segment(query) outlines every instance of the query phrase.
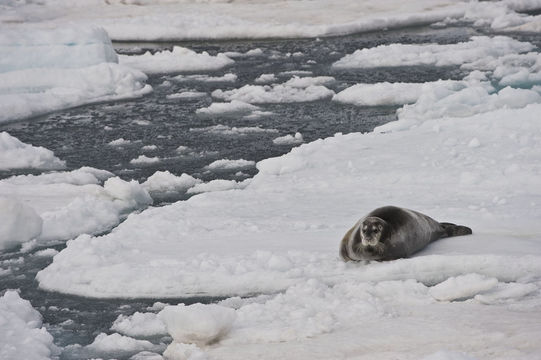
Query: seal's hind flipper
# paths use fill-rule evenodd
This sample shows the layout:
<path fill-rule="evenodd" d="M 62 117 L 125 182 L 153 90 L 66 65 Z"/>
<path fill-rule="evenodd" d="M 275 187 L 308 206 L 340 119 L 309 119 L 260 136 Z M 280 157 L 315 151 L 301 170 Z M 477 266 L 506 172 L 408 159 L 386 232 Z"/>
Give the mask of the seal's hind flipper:
<path fill-rule="evenodd" d="M 472 234 L 472 229 L 468 227 L 460 225 L 458 225 L 450 223 L 440 223 L 440 224 L 443 228 L 447 236 L 447 237 L 468 235 Z"/>

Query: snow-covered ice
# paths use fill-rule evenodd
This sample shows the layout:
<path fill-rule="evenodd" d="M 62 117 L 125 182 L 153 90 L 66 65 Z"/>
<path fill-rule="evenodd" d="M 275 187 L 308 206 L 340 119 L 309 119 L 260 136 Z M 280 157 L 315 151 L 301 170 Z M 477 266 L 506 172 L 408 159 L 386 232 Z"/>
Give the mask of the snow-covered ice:
<path fill-rule="evenodd" d="M 5 131 L 0 133 L 0 170 L 5 170 L 23 168 L 33 168 L 49 170 L 56 169 L 61 169 L 65 167 L 65 162 L 56 157 L 53 152 L 42 147 L 33 146 L 22 142 Z"/>
<path fill-rule="evenodd" d="M 138 157 L 131 160 L 130 159 L 130 164 L 135 165 L 139 165 L 143 166 L 145 165 L 157 163 L 161 161 L 162 160 L 158 157 L 151 157 L 144 155 L 139 155 Z"/>
<path fill-rule="evenodd" d="M 7 212 L 2 227 L 0 244 L 11 246 L 34 239 L 31 245 L 43 245 L 53 241 L 66 240 L 84 233 L 96 234 L 110 229 L 117 224 L 125 213 L 148 205 L 153 202 L 147 191 L 135 181 L 127 182 L 115 177 L 110 172 L 89 168 L 82 168 L 67 172 L 55 172 L 38 175 L 21 175 L 0 180 L 0 198 L 3 203 L 2 210 Z M 27 224 L 22 226 L 16 224 Z"/>
<path fill-rule="evenodd" d="M 242 101 L 246 103 L 262 104 L 263 103 L 284 103 L 313 101 L 328 98 L 333 96 L 334 92 L 323 85 L 334 82 L 334 78 L 328 76 L 314 77 L 306 77 L 300 78 L 296 76 L 281 84 L 265 85 L 246 85 L 240 88 L 231 90 L 222 90 L 220 89 L 213 91 L 211 95 L 215 98 L 228 101 Z"/>
<path fill-rule="evenodd" d="M 91 23 L 104 27 L 114 40 L 126 40 L 147 41 L 252 38 L 283 38 L 332 36 L 440 22 L 447 23 L 458 20 L 471 22 L 479 26 L 483 25 L 502 30 L 535 24 L 539 21 L 539 16 L 531 16 L 515 12 L 540 8 L 538 1 L 522 0 L 507 0 L 494 3 L 460 1 L 456 0 L 419 0 L 404 2 L 389 0 L 374 2 L 361 2 L 348 0 L 274 1 L 257 2 L 245 1 L 225 2 L 221 0 L 205 2 L 204 7 L 197 1 L 122 1 L 112 0 L 105 2 L 91 0 L 79 1 L 75 4 L 69 1 L 47 0 L 38 5 L 33 1 L 18 2 L 13 0 L 3 6 L 0 22 L 15 27 L 28 22 L 43 27 L 64 27 L 70 23 L 86 24 Z M 251 55 L 257 55 L 254 48 Z"/>
<path fill-rule="evenodd" d="M 233 99 L 233 100 L 229 102 L 225 102 L 213 103 L 210 106 L 196 110 L 196 114 L 208 115 L 231 114 L 236 114 L 240 113 L 243 114 L 247 114 L 260 109 L 258 107 L 250 104 L 246 102 Z"/>
<path fill-rule="evenodd" d="M 54 345 L 52 336 L 42 324 L 42 318 L 38 311 L 33 308 L 29 301 L 22 299 L 16 291 L 11 290 L 7 290 L 0 299 L 0 335 L 1 339 L 0 346 L 0 355 L 2 359 L 48 360 L 59 355 L 60 349 Z"/>
<path fill-rule="evenodd" d="M 304 141 L 301 133 L 298 132 L 293 135 L 290 135 L 290 134 L 273 139 L 273 143 L 276 145 L 294 145 L 302 143 Z"/>
<path fill-rule="evenodd" d="M 474 36 L 469 41 L 451 45 L 429 44 L 399 44 L 381 45 L 377 47 L 357 50 L 353 54 L 347 55 L 333 64 L 334 68 L 340 69 L 349 68 L 366 68 L 423 65 L 441 66 L 460 65 L 473 62 L 480 59 L 495 58 L 508 54 L 531 51 L 534 45 L 515 40 L 504 36 Z"/>
<path fill-rule="evenodd" d="M 534 45 L 501 36 L 480 36 L 459 44 L 395 44 L 360 50 L 334 63 L 335 70 L 387 66 L 456 66 L 468 74 L 461 80 L 418 84 L 404 83 L 354 84 L 336 95 L 328 88 L 335 79 L 308 75 L 276 84 L 277 76 L 268 74 L 239 89 L 214 91 L 212 97 L 232 103 L 210 105 L 219 117 L 241 104 L 247 114 L 257 115 L 251 104 L 330 99 L 362 106 L 401 105 L 396 120 L 366 134 L 340 134 L 296 147 L 289 154 L 257 163 L 258 175 L 246 181 L 218 180 L 203 183 L 194 178 L 158 172 L 144 183 L 126 182 L 93 168 L 0 180 L 0 193 L 14 210 L 15 221 L 42 218 L 42 229 L 24 235 L 25 242 L 74 238 L 54 258 L 54 262 L 36 276 L 43 289 L 93 297 L 129 297 L 236 296 L 214 305 L 160 306 L 119 318 L 111 325 L 116 334 L 99 334 L 91 345 L 66 347 L 65 357 L 130 357 L 134 359 L 221 359 L 294 357 L 300 359 L 356 358 L 361 359 L 535 359 L 539 356 L 541 267 L 540 227 L 541 209 L 541 122 L 541 61 Z M 327 36 L 409 25 L 466 21 L 500 30 L 535 29 L 540 17 L 515 12 L 541 8 L 538 1 L 463 2 L 450 0 L 357 2 L 348 0 L 207 2 L 133 1 L 41 1 L 11 2 L 0 5 L 0 23 L 11 31 L 26 26 L 66 28 L 67 21 L 102 25 L 115 40 L 154 40 L 251 37 Z M 409 259 L 380 263 L 342 263 L 337 256 L 338 243 L 346 230 L 366 212 L 388 203 L 419 210 L 441 221 L 457 222 L 473 227 L 474 235 L 440 240 Z M 141 95 L 149 90 L 144 73 L 115 64 L 102 31 L 98 30 L 75 39 L 76 48 L 84 37 L 98 39 L 88 46 L 92 64 L 72 68 L 68 65 L 44 72 L 57 79 L 87 71 L 88 78 L 104 80 L 98 68 L 120 75 L 105 82 L 103 95 L 92 97 L 83 91 L 77 101 L 54 103 L 48 100 L 26 112 L 10 109 L 9 120 L 99 99 Z M 180 69 L 177 53 L 205 56 L 183 49 L 167 51 L 130 58 L 135 66 L 149 72 L 201 71 Z M 188 200 L 135 213 L 108 235 L 92 235 L 111 228 L 129 211 L 147 207 L 152 201 L 149 192 L 186 191 L 194 195 Z M 259 132 L 260 126 L 240 128 L 215 124 L 200 130 L 233 135 Z M 34 76 L 42 70 L 28 69 L 24 62 L 0 76 L 13 82 L 19 75 Z M 154 345 L 144 338 L 164 335 L 165 330 L 175 339 L 171 344 Z M 53 44 L 50 34 L 45 47 L 57 47 L 71 65 L 65 43 Z M 199 63 L 224 60 L 228 54 L 206 55 Z M 266 51 L 229 53 L 230 57 L 268 55 Z M 10 319 L 8 330 L 17 329 L 14 343 L 26 337 Z M 66 85 L 46 79 L 37 83 L 49 86 Z M 238 295 L 268 294 L 243 300 Z M 302 58 L 301 52 L 279 55 Z M 218 170 L 234 162 L 216 163 Z M 13 97 L 13 86 L 2 92 Z M 46 349 L 53 339 L 43 336 Z M 109 91 L 122 83 L 122 92 Z M 31 83 L 18 82 L 26 91 Z M 295 75 L 288 70 L 279 77 Z M 183 146 L 178 153 L 190 153 Z M 92 83 L 87 78 L 77 84 Z"/>
<path fill-rule="evenodd" d="M 232 127 L 220 124 L 208 127 L 198 128 L 191 128 L 190 131 L 193 132 L 208 132 L 213 134 L 229 136 L 234 135 L 240 136 L 249 134 L 260 133 L 275 133 L 279 131 L 275 129 L 268 129 L 262 128 L 258 126 L 250 127 Z"/>
<path fill-rule="evenodd" d="M 174 175 L 168 171 L 158 171 L 151 175 L 144 183 L 140 184 L 151 193 L 161 192 L 159 193 L 175 192 L 184 191 L 188 189 L 201 182 L 201 180 L 195 178 L 189 175 L 184 173 L 179 176 Z"/>
<path fill-rule="evenodd" d="M 174 46 L 171 51 L 167 50 L 160 51 L 153 54 L 149 52 L 141 55 L 119 55 L 119 61 L 121 65 L 125 65 L 142 71 L 147 74 L 182 72 L 209 71 L 221 69 L 226 66 L 231 65 L 235 61 L 223 54 L 218 54 L 215 56 L 210 55 L 206 52 L 198 53 L 190 49 L 178 46 Z"/>
<path fill-rule="evenodd" d="M 208 83 L 211 82 L 235 82 L 238 78 L 236 74 L 231 73 L 227 73 L 221 76 L 199 75 L 198 74 L 194 75 L 178 75 L 174 77 L 170 78 L 170 80 L 181 82 L 191 81 L 204 82 Z"/>
<path fill-rule="evenodd" d="M 0 50 L 3 55 L 0 64 L 0 122 L 11 121 L 89 103 L 139 97 L 152 91 L 151 87 L 145 84 L 146 75 L 135 69 L 117 64 L 117 56 L 107 35 L 103 29 L 92 27 L 73 28 L 69 27 L 56 29 L 10 30 L 0 36 Z"/>
<path fill-rule="evenodd" d="M 191 91 L 183 91 L 183 92 L 167 95 L 166 98 L 172 100 L 174 99 L 187 100 L 199 99 L 207 96 L 207 93 L 203 92 Z"/>
<path fill-rule="evenodd" d="M 207 166 L 207 169 L 213 171 L 228 170 L 243 169 L 256 166 L 255 161 L 240 159 L 231 160 L 229 159 L 221 159 L 213 162 Z"/>

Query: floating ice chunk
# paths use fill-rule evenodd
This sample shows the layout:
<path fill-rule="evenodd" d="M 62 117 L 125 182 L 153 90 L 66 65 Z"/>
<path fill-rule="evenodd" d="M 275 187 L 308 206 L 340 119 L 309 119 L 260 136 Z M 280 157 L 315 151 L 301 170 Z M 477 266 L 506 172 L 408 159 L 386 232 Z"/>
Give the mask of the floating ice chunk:
<path fill-rule="evenodd" d="M 60 354 L 60 350 L 54 345 L 52 336 L 42 325 L 42 319 L 40 314 L 31 305 L 29 301 L 22 299 L 16 291 L 8 290 L 4 294 L 0 299 L 0 337 L 2 341 L 0 348 L 0 353 L 3 359 L 43 360 L 48 359 L 55 358 Z"/>
<path fill-rule="evenodd" d="M 488 277 L 473 273 L 450 278 L 432 287 L 429 292 L 431 296 L 440 301 L 449 301 L 467 299 L 471 298 L 480 293 L 489 290 L 498 284 L 498 279 Z"/>
<path fill-rule="evenodd" d="M 33 174 L 16 176 L 1 180 L 0 184 L 25 185 L 40 185 L 63 184 L 80 185 L 93 184 L 97 184 L 104 181 L 109 178 L 115 175 L 105 170 L 97 169 L 90 167 L 83 167 L 78 169 L 70 171 L 54 172 L 37 175 L 31 175 Z"/>
<path fill-rule="evenodd" d="M 42 230 L 43 219 L 37 214 L 33 208 L 16 200 L 0 196 L 0 217 L 2 220 L 0 223 L 0 251 L 28 241 L 39 236 Z"/>
<path fill-rule="evenodd" d="M 192 187 L 197 184 L 201 183 L 201 180 L 195 178 L 189 175 L 184 173 L 179 176 L 172 174 L 168 171 L 157 171 L 146 180 L 142 185 L 146 189 L 150 192 L 173 192 L 184 191 Z"/>
<path fill-rule="evenodd" d="M 99 333 L 92 343 L 83 347 L 80 345 L 69 345 L 64 348 L 64 353 L 72 358 L 109 358 L 126 357 L 144 351 L 162 351 L 166 347 L 163 345 L 156 345 L 146 340 L 140 340 L 114 333 L 110 335 L 103 333 Z"/>
<path fill-rule="evenodd" d="M 212 171 L 231 170 L 243 169 L 247 168 L 254 167 L 256 163 L 254 161 L 242 159 L 235 160 L 225 159 L 221 159 L 213 162 L 207 166 L 207 170 L 208 169 Z"/>
<path fill-rule="evenodd" d="M 208 192 L 224 191 L 229 190 L 239 189 L 243 189 L 250 183 L 250 179 L 247 179 L 241 182 L 238 182 L 234 180 L 229 180 L 218 179 L 205 183 L 197 184 L 191 188 L 186 192 L 189 194 L 194 194 Z"/>
<path fill-rule="evenodd" d="M 237 81 L 237 75 L 232 73 L 227 73 L 222 76 L 197 75 L 178 75 L 169 79 L 181 82 L 189 81 L 208 82 L 233 82 Z"/>
<path fill-rule="evenodd" d="M 115 146 L 122 146 L 126 145 L 131 144 L 131 142 L 130 140 L 126 140 L 123 138 L 120 138 L 113 140 L 108 143 L 108 145 Z"/>
<path fill-rule="evenodd" d="M 135 312 L 134 314 L 129 316 L 121 315 L 115 320 L 111 328 L 113 330 L 125 335 L 138 338 L 143 337 L 153 337 L 163 335 L 167 335 L 167 331 L 163 322 L 159 319 L 157 315 L 153 313 L 145 313 Z"/>
<path fill-rule="evenodd" d="M 244 135 L 258 133 L 275 133 L 279 131 L 275 129 L 265 129 L 258 126 L 254 127 L 232 127 L 224 125 L 219 124 L 217 125 L 200 128 L 190 128 L 189 131 L 194 132 L 208 132 L 213 134 L 230 136 L 228 135 Z"/>
<path fill-rule="evenodd" d="M 237 57 L 249 57 L 262 56 L 264 51 L 259 48 L 255 48 L 257 49 L 248 50 L 248 51 L 244 53 L 236 52 L 228 52 L 224 53 L 226 56 L 234 58 Z"/>
<path fill-rule="evenodd" d="M 460 65 L 473 62 L 480 59 L 530 51 L 533 49 L 533 45 L 527 42 L 521 42 L 505 36 L 488 37 L 484 36 L 473 36 L 470 41 L 447 45 L 431 44 L 401 44 L 381 45 L 376 47 L 357 50 L 352 54 L 347 55 L 332 65 L 336 69 L 406 66 L 421 65 L 443 66 Z"/>
<path fill-rule="evenodd" d="M 0 122 L 11 121 L 76 106 L 98 102 L 139 97 L 152 91 L 152 87 L 144 84 L 148 77 L 140 71 L 113 63 L 102 63 L 82 68 L 66 69 L 37 69 L 19 70 L 6 73 L 0 73 Z"/>
<path fill-rule="evenodd" d="M 426 83 L 392 83 L 385 82 L 373 84 L 356 84 L 344 90 L 333 96 L 332 100 L 343 103 L 348 103 L 360 106 L 379 106 L 402 105 L 416 102 L 423 92 L 423 87 L 427 87 Z"/>
<path fill-rule="evenodd" d="M 221 103 L 212 103 L 209 107 L 203 108 L 196 110 L 197 115 L 198 114 L 213 115 L 227 113 L 248 113 L 259 109 L 258 107 L 250 104 L 246 102 L 233 99 L 231 102 Z"/>
<path fill-rule="evenodd" d="M 199 53 L 183 47 L 178 46 L 174 46 L 171 51 L 167 50 L 161 51 L 154 54 L 147 52 L 142 55 L 119 55 L 119 63 L 131 67 L 136 68 L 148 74 L 163 73 L 198 71 L 209 71 L 218 70 L 235 62 L 224 54 L 219 54 L 212 56 L 205 52 Z"/>
<path fill-rule="evenodd" d="M 65 167 L 65 162 L 56 157 L 52 151 L 42 147 L 38 147 L 28 144 L 22 142 L 5 131 L 0 133 L 0 170 L 5 170 L 21 168 L 55 169 L 61 169 Z"/>
<path fill-rule="evenodd" d="M 284 136 L 273 139 L 273 143 L 276 145 L 294 145 L 302 143 L 304 141 L 301 133 L 297 132 L 294 136 L 289 134 Z"/>
<path fill-rule="evenodd" d="M 106 180 L 103 186 L 105 191 L 111 196 L 116 199 L 118 199 L 130 204 L 134 208 L 151 204 L 153 202 L 147 190 L 140 184 L 136 180 L 132 180 L 129 182 L 123 180 L 118 177 L 113 177 Z"/>
<path fill-rule="evenodd" d="M 33 254 L 34 256 L 43 257 L 52 257 L 59 253 L 59 251 L 51 248 L 48 249 L 40 250 L 36 252 Z"/>
<path fill-rule="evenodd" d="M 182 304 L 175 306 L 168 306 L 161 311 L 158 316 L 165 324 L 168 332 L 177 343 L 191 343 L 199 345 L 205 345 L 220 340 L 231 328 L 236 318 L 236 314 L 234 309 L 229 308 L 214 304 L 205 305 L 199 303 L 186 306 Z"/>
<path fill-rule="evenodd" d="M 282 85 L 295 88 L 308 88 L 309 86 L 320 85 L 328 85 L 333 83 L 336 81 L 334 77 L 328 76 L 307 77 L 303 77 L 293 76 L 292 78 L 284 83 Z"/>
<path fill-rule="evenodd" d="M 131 160 L 130 159 L 130 164 L 137 165 L 141 165 L 152 164 L 160 162 L 162 160 L 158 157 L 149 157 L 145 155 L 139 155 L 138 157 Z"/>
<path fill-rule="evenodd" d="M 207 93 L 203 92 L 191 91 L 187 91 L 183 92 L 167 95 L 166 98 L 171 100 L 172 99 L 188 100 L 199 99 L 207 96 Z"/>
<path fill-rule="evenodd" d="M 259 84 L 267 84 L 278 81 L 277 77 L 273 74 L 261 74 L 259 77 L 254 80 L 254 83 Z"/>
<path fill-rule="evenodd" d="M 146 145 L 141 148 L 141 151 L 153 151 L 157 150 L 158 147 L 155 145 Z"/>
<path fill-rule="evenodd" d="M 218 89 L 212 92 L 212 96 L 216 98 L 228 101 L 240 100 L 249 103 L 280 103 L 303 102 L 319 100 L 325 99 L 333 96 L 335 92 L 321 85 L 317 85 L 318 82 L 326 82 L 330 79 L 311 78 L 303 78 L 301 79 L 295 78 L 285 83 L 270 85 L 246 85 L 238 89 L 229 90 L 225 91 Z"/>

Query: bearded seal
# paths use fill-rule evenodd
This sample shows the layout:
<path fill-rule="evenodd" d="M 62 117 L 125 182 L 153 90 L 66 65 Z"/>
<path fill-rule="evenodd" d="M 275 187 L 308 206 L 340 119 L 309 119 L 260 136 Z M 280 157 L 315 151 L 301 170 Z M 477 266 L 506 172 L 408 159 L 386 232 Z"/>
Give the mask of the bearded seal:
<path fill-rule="evenodd" d="M 473 234 L 469 227 L 447 223 L 440 223 L 428 216 L 412 210 L 393 206 L 385 206 L 374 210 L 360 220 L 346 233 L 341 242 L 340 249 L 340 256 L 345 261 L 375 260 L 382 261 L 408 257 L 422 249 L 430 243 L 441 238 Z"/>

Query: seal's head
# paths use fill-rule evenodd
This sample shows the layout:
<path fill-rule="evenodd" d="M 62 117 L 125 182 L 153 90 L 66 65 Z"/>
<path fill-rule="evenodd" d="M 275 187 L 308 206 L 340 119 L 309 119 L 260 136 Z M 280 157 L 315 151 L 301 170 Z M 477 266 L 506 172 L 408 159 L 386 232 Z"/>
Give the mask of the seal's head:
<path fill-rule="evenodd" d="M 348 231 L 342 240 L 340 250 L 340 255 L 344 261 L 377 260 L 381 259 L 384 255 L 387 247 L 387 241 L 389 225 L 382 219 L 378 217 L 366 217 L 358 222 L 355 226 Z"/>
<path fill-rule="evenodd" d="M 361 241 L 363 246 L 371 246 L 373 247 L 379 244 L 382 238 L 382 235 L 386 226 L 385 221 L 380 218 L 376 217 L 366 217 L 360 225 L 360 235 Z"/>

